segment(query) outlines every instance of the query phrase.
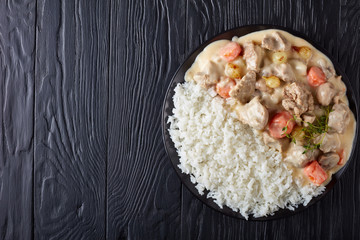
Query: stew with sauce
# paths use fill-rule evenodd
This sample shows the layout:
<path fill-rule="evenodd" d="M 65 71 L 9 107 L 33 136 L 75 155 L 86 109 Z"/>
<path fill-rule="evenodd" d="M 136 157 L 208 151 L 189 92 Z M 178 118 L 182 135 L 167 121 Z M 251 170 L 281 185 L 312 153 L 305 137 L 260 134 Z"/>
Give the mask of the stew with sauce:
<path fill-rule="evenodd" d="M 240 121 L 261 132 L 265 144 L 280 151 L 285 162 L 293 171 L 293 176 L 302 179 L 305 185 L 310 181 L 316 185 L 325 185 L 330 181 L 332 174 L 339 170 L 346 162 L 350 154 L 355 133 L 356 122 L 353 114 L 349 108 L 345 85 L 336 73 L 330 60 L 323 54 L 306 41 L 281 30 L 266 30 L 249 34 L 239 38 L 234 36 L 232 40 L 219 40 L 208 45 L 197 57 L 193 65 L 186 73 L 185 81 L 193 81 L 205 88 L 213 88 L 221 98 L 226 99 L 230 110 L 235 111 Z"/>

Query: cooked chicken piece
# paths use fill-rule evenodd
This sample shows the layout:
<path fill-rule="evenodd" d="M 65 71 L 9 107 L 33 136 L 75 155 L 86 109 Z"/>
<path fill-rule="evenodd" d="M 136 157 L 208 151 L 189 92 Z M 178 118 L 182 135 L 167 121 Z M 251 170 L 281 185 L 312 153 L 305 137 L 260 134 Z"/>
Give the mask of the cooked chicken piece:
<path fill-rule="evenodd" d="M 334 102 L 335 104 L 339 104 L 340 102 L 340 98 L 339 94 L 334 97 Z"/>
<path fill-rule="evenodd" d="M 340 139 L 338 134 L 336 133 L 331 134 L 327 133 L 324 133 L 315 138 L 313 141 L 315 144 L 319 144 L 320 142 L 320 146 L 319 149 L 325 153 L 335 151 L 340 148 Z"/>
<path fill-rule="evenodd" d="M 222 59 L 219 57 L 218 59 L 214 59 L 208 60 L 203 63 L 200 68 L 200 71 L 194 74 L 193 77 L 194 81 L 198 83 L 201 87 L 208 88 L 216 84 L 220 79 L 220 77 L 224 75 L 225 65 Z"/>
<path fill-rule="evenodd" d="M 311 124 L 315 121 L 316 117 L 316 116 L 309 114 L 304 114 L 301 116 L 304 122 L 303 123 L 306 128 L 308 125 L 308 123 L 312 123 Z"/>
<path fill-rule="evenodd" d="M 344 132 L 350 121 L 350 110 L 346 104 L 344 103 L 338 103 L 340 104 L 335 104 L 332 108 L 332 110 L 329 115 L 328 126 L 330 127 L 330 131 L 333 132 L 337 132 L 341 134 L 344 133 Z"/>
<path fill-rule="evenodd" d="M 335 71 L 333 67 L 328 64 L 324 59 L 319 59 L 317 63 L 319 64 L 327 79 L 328 79 L 335 75 Z"/>
<path fill-rule="evenodd" d="M 256 45 L 255 46 L 253 42 L 247 42 L 243 45 L 244 49 L 244 56 L 243 56 L 246 61 L 247 67 L 248 70 L 252 70 L 258 72 L 260 68 L 260 65 L 263 59 L 264 53 L 264 51 L 260 46 Z"/>
<path fill-rule="evenodd" d="M 219 80 L 218 78 L 212 77 L 208 74 L 206 74 L 202 72 L 197 72 L 193 77 L 194 81 L 200 85 L 200 86 L 204 88 L 208 88 L 216 84 Z"/>
<path fill-rule="evenodd" d="M 257 97 L 262 98 L 263 94 L 263 93 L 258 90 L 254 90 L 256 91 L 252 94 L 251 99 L 255 97 Z"/>
<path fill-rule="evenodd" d="M 244 104 L 249 101 L 252 95 L 255 91 L 256 75 L 257 74 L 253 71 L 249 71 L 243 77 L 243 78 L 238 81 L 235 87 L 232 88 L 229 93 L 230 97 L 232 97 Z"/>
<path fill-rule="evenodd" d="M 284 108 L 293 114 L 295 114 L 298 118 L 302 114 L 308 111 L 312 111 L 314 108 L 314 100 L 312 95 L 310 91 L 308 90 L 298 82 L 294 82 L 286 86 L 283 90 L 284 99 L 282 100 L 282 104 Z"/>
<path fill-rule="evenodd" d="M 266 83 L 265 79 L 261 78 L 262 79 L 257 80 L 255 86 L 255 88 L 261 91 L 262 92 L 270 93 L 271 94 L 274 90 L 274 89 L 267 86 Z"/>
<path fill-rule="evenodd" d="M 259 98 L 260 97 L 254 97 L 250 102 L 242 106 L 237 107 L 236 111 L 239 119 L 241 121 L 245 124 L 247 124 L 255 129 L 260 130 L 264 129 L 264 128 L 267 124 L 269 118 L 269 114 L 267 109 L 260 103 Z"/>
<path fill-rule="evenodd" d="M 296 81 L 296 78 L 291 66 L 292 65 L 286 64 L 288 63 L 284 63 L 282 64 L 272 64 L 263 68 L 261 72 L 262 76 L 268 77 L 271 76 L 275 76 L 281 79 L 286 82 L 292 82 Z"/>
<path fill-rule="evenodd" d="M 333 78 L 331 78 L 330 77 L 329 82 L 332 82 L 337 90 L 338 91 L 336 95 L 333 100 L 333 101 L 335 104 L 339 104 L 344 97 L 346 97 L 346 86 L 342 80 L 342 76 L 337 76 Z"/>
<path fill-rule="evenodd" d="M 290 42 L 282 35 L 278 32 L 274 32 L 271 34 L 266 34 L 262 41 L 262 47 L 270 50 L 277 51 L 286 51 L 290 50 L 291 46 Z"/>
<path fill-rule="evenodd" d="M 330 153 L 325 153 L 324 155 L 320 156 L 318 160 L 321 166 L 324 170 L 329 170 L 336 166 L 340 159 L 339 155 L 337 153 L 333 152 L 328 152 Z"/>
<path fill-rule="evenodd" d="M 292 164 L 294 166 L 299 168 L 303 167 L 308 163 L 316 159 L 320 152 L 318 149 L 310 150 L 306 151 L 306 153 L 304 153 L 305 149 L 302 145 L 298 144 L 290 143 L 290 146 L 287 152 L 287 154 L 283 161 L 285 161 Z"/>
<path fill-rule="evenodd" d="M 337 93 L 337 91 L 332 83 L 328 82 L 321 84 L 318 88 L 317 86 L 316 95 L 318 100 L 320 104 L 324 106 L 328 106 L 330 104 Z"/>
<path fill-rule="evenodd" d="M 263 139 L 265 144 L 270 147 L 276 149 L 280 152 L 282 152 L 286 150 L 288 148 L 289 144 L 289 139 L 287 138 L 276 139 L 270 136 L 268 132 L 266 131 L 264 131 L 263 134 Z"/>
<path fill-rule="evenodd" d="M 315 104 L 314 106 L 314 110 L 312 112 L 316 117 L 320 117 L 324 115 L 326 114 L 324 113 L 326 113 L 324 109 L 321 105 Z"/>

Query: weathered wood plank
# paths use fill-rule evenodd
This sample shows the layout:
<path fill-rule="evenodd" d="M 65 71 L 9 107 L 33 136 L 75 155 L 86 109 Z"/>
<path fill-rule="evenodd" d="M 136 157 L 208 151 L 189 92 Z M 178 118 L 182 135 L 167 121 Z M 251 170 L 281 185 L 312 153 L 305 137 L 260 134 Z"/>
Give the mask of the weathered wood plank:
<path fill-rule="evenodd" d="M 1 125 L 0 130 L 0 239 L 32 239 L 32 205 L 33 167 L 33 132 L 34 81 L 34 59 L 35 37 L 35 2 L 27 0 L 23 1 L 0 1 L 0 90 L 0 121 Z"/>
<path fill-rule="evenodd" d="M 35 239 L 105 239 L 106 171 L 108 82 L 109 5 L 108 1 L 87 1 L 39 0 L 37 6 L 38 19 L 37 24 L 36 76 L 35 83 L 36 94 L 35 101 L 35 164 L 34 217 Z"/>
<path fill-rule="evenodd" d="M 289 27 L 304 33 L 325 47 L 344 67 L 355 88 L 359 90 L 359 70 L 357 66 L 360 60 L 358 47 L 359 37 L 359 29 L 360 5 L 358 1 L 335 1 L 330 4 L 325 1 L 252 1 L 228 2 L 224 5 L 214 1 L 206 3 L 199 1 L 189 1 L 186 13 L 189 31 L 185 38 L 187 42 L 185 51 L 189 55 L 199 44 L 226 29 L 248 24 L 262 23 L 275 24 Z M 322 200 L 314 206 L 294 216 L 274 221 L 264 222 L 248 222 L 227 217 L 209 208 L 196 199 L 184 186 L 182 190 L 182 239 L 263 239 L 267 237 L 278 239 L 359 239 L 359 232 L 356 227 L 360 224 L 360 213 L 358 205 L 360 201 L 360 188 L 356 187 L 359 181 L 360 169 L 356 161 L 358 157 L 359 149 L 354 162 L 334 189 Z"/>
<path fill-rule="evenodd" d="M 180 234 L 180 202 L 181 186 L 178 178 L 173 170 L 162 143 L 161 122 L 161 109 L 164 96 L 171 77 L 174 72 L 184 58 L 185 12 L 185 5 L 180 1 L 128 1 L 112 1 L 111 12 L 111 31 L 109 113 L 108 184 L 108 239 L 176 239 Z"/>

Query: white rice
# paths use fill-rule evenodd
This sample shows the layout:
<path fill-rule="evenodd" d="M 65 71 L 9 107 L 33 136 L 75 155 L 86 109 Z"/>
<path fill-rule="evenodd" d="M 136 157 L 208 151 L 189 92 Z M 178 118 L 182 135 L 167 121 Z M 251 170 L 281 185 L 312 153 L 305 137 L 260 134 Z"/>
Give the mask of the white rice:
<path fill-rule="evenodd" d="M 170 127 L 169 131 L 180 158 L 180 163 L 179 167 L 184 173 L 189 174 L 198 191 L 202 195 L 205 189 L 209 190 L 207 197 L 212 198 L 221 208 L 225 205 L 235 211 L 239 211 L 247 220 L 250 214 L 256 217 L 271 215 L 280 208 L 287 208 L 292 210 L 300 204 L 307 205 L 310 200 L 324 191 L 325 187 L 317 187 L 311 184 L 304 186 L 297 180 L 293 179 L 291 170 L 284 164 L 280 153 L 266 146 L 263 142 L 260 134 L 248 126 L 239 122 L 234 112 L 227 110 L 225 101 L 216 95 L 212 89 L 208 91 L 193 83 L 178 84 L 175 90 L 173 116 L 169 117 Z"/>

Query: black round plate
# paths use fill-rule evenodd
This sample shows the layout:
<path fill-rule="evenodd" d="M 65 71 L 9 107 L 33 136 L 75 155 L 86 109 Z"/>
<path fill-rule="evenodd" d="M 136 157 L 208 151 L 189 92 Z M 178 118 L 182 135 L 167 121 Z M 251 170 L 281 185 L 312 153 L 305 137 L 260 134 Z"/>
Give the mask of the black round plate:
<path fill-rule="evenodd" d="M 196 57 L 206 46 L 215 41 L 222 39 L 230 39 L 234 36 L 240 37 L 252 32 L 269 29 L 278 29 L 286 31 L 296 36 L 304 39 L 310 43 L 316 48 L 327 56 L 333 63 L 337 74 L 342 76 L 342 78 L 347 88 L 347 95 L 349 102 L 349 108 L 353 111 L 356 121 L 358 114 L 358 107 L 354 92 L 349 80 L 344 71 L 340 68 L 338 63 L 329 55 L 325 49 L 302 34 L 294 30 L 278 26 L 270 25 L 249 25 L 229 30 L 218 35 L 204 43 L 193 52 L 178 69 L 172 79 L 165 96 L 162 112 L 162 127 L 163 139 L 167 153 L 171 160 L 173 166 L 175 170 L 182 182 L 197 198 L 210 207 L 220 212 L 229 216 L 238 218 L 245 219 L 239 212 L 236 212 L 225 206 L 221 209 L 213 200 L 212 198 L 207 198 L 207 191 L 204 192 L 204 195 L 200 195 L 194 185 L 190 180 L 190 175 L 183 174 L 177 165 L 180 164 L 178 155 L 168 132 L 169 124 L 167 123 L 168 117 L 172 115 L 172 109 L 174 108 L 173 101 L 174 89 L 178 83 L 183 83 L 185 73 L 192 65 Z M 257 218 L 250 216 L 248 220 L 269 220 L 276 219 L 292 215 L 305 209 L 317 202 L 329 192 L 344 172 L 352 162 L 352 160 L 356 146 L 358 131 L 358 123 L 357 125 L 351 154 L 345 166 L 340 169 L 337 173 L 333 175 L 332 179 L 326 187 L 324 193 L 312 199 L 307 206 L 301 205 L 293 211 L 286 209 L 280 209 L 273 215 Z"/>

